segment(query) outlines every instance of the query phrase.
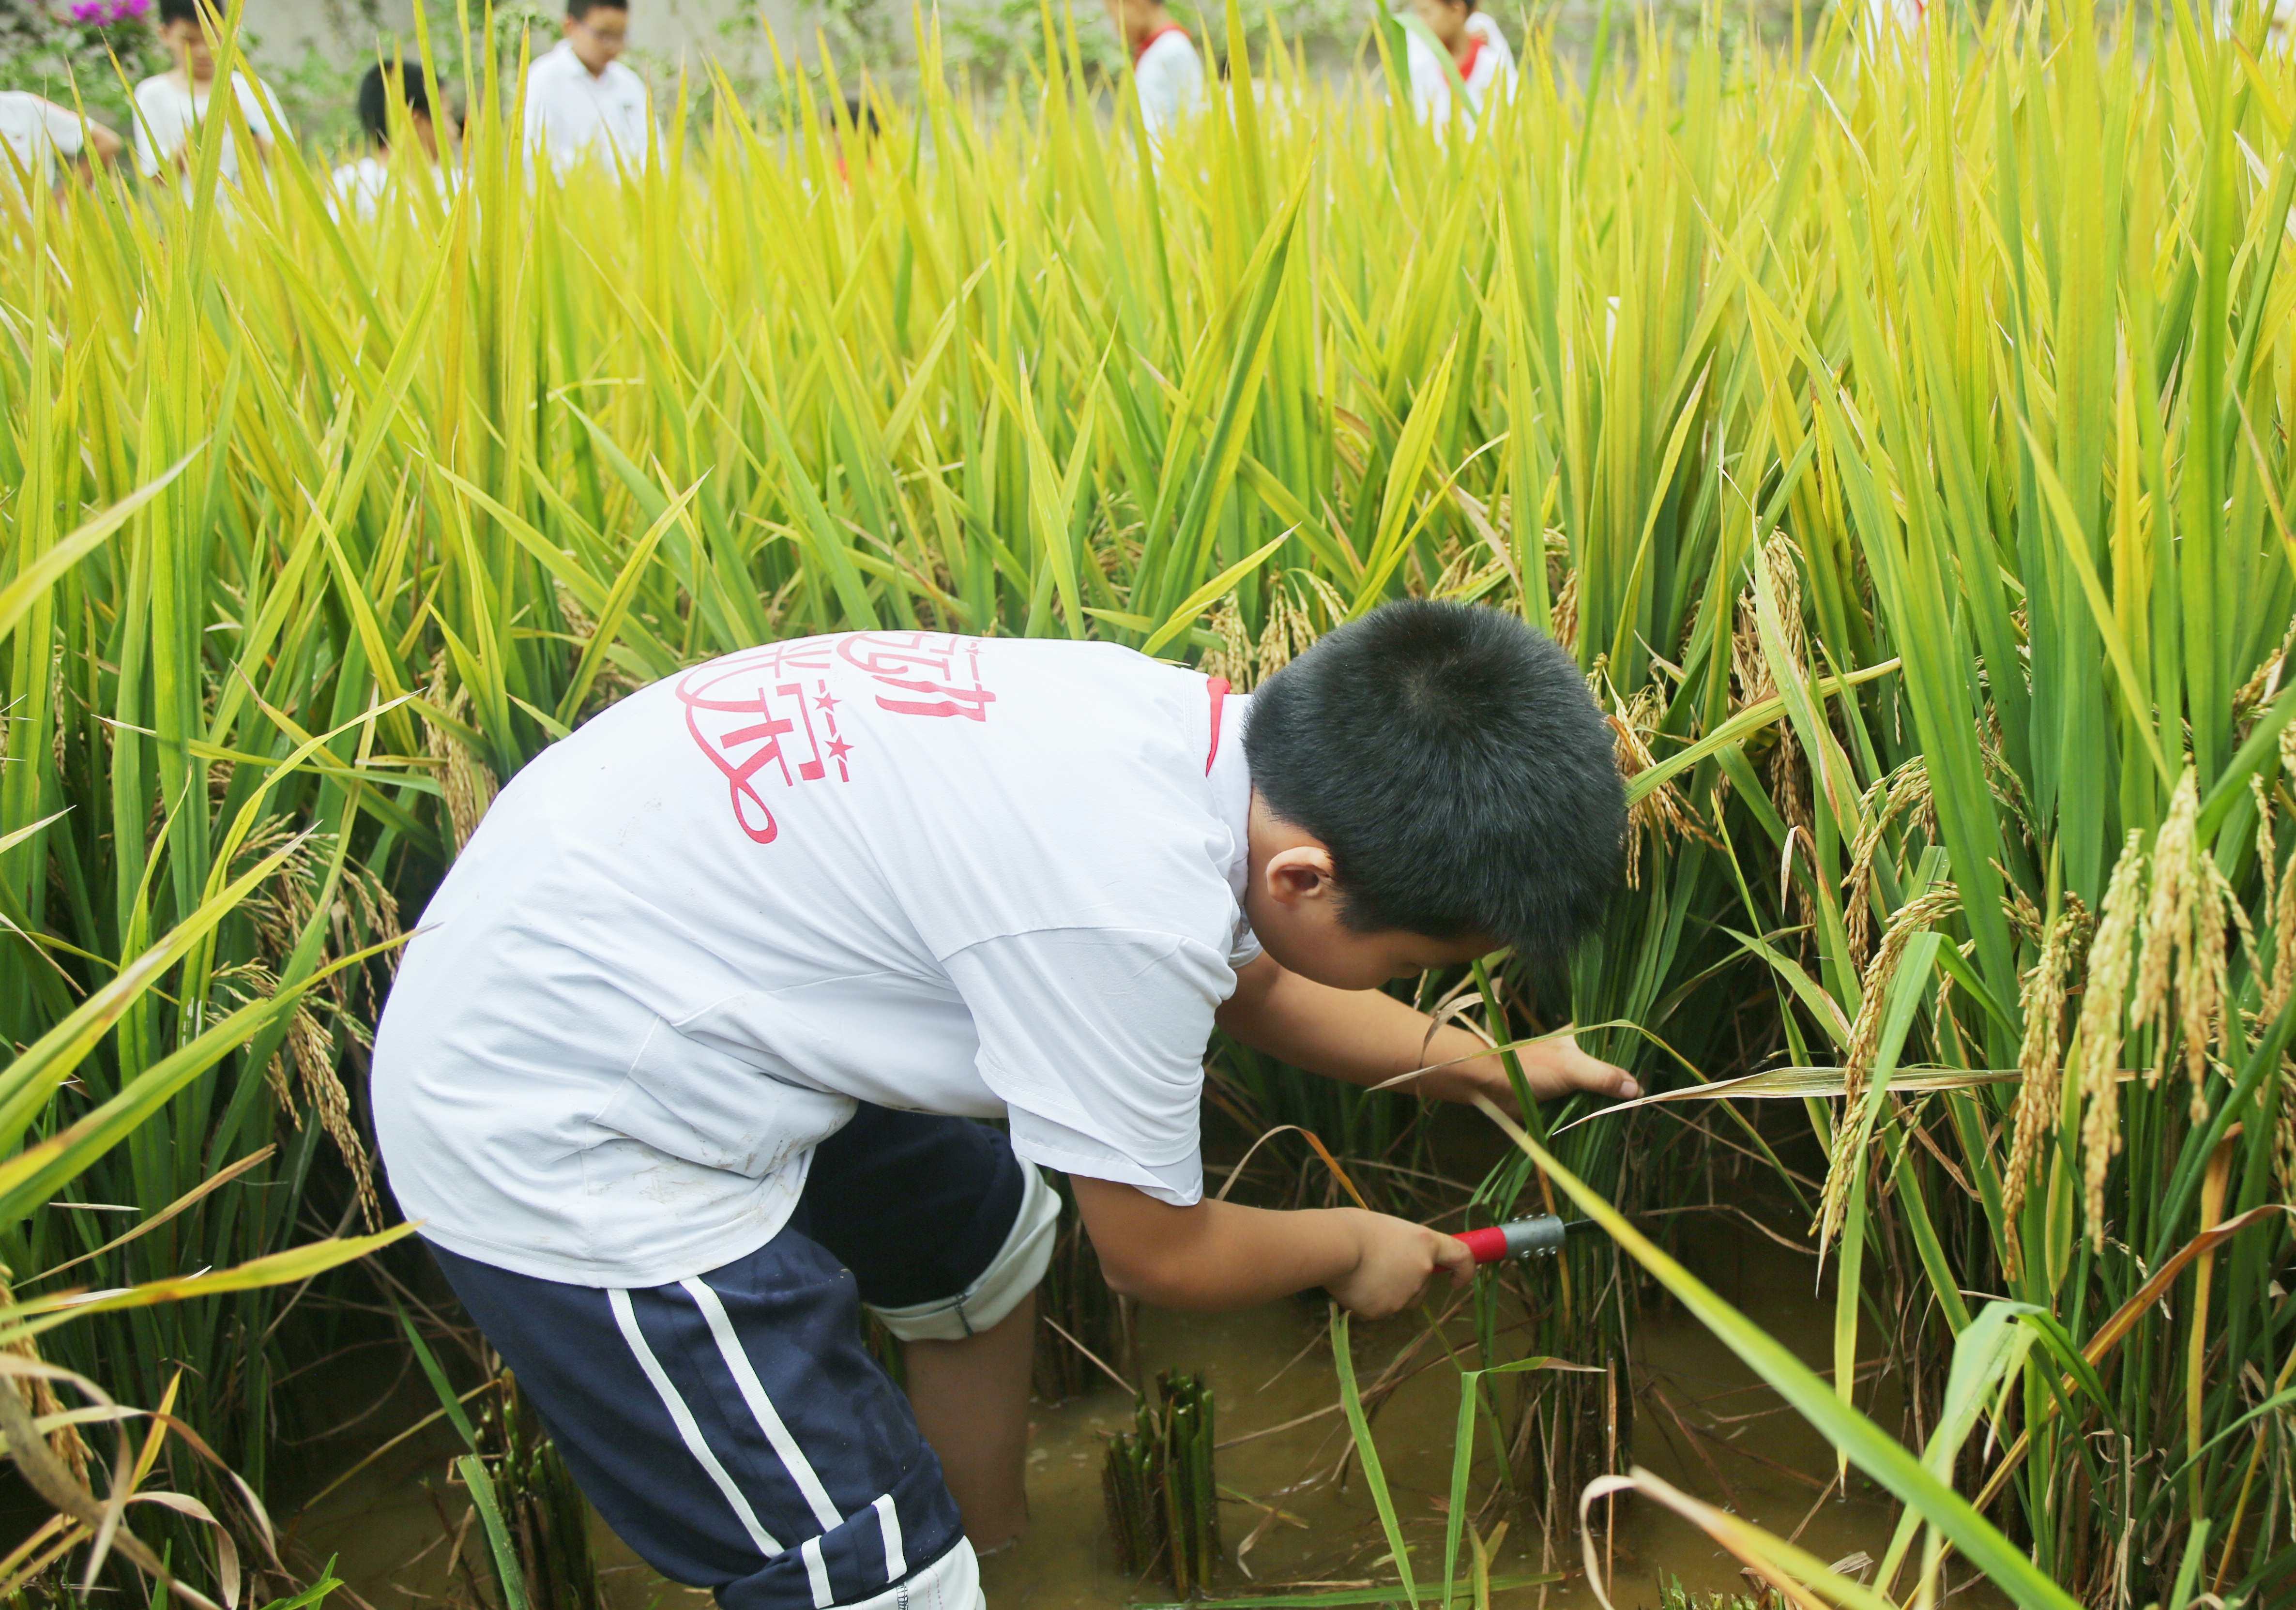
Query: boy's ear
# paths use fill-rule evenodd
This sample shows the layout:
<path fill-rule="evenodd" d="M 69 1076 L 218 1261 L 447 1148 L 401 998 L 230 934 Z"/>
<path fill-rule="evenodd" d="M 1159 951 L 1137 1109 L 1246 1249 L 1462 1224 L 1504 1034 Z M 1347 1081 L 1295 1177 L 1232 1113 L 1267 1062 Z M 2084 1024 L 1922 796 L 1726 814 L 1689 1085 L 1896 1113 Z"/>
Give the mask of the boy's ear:
<path fill-rule="evenodd" d="M 1293 844 L 1270 856 L 1261 871 L 1267 894 L 1283 907 L 1295 907 L 1310 900 L 1331 899 L 1336 895 L 1332 859 L 1328 850 L 1318 843 Z"/>

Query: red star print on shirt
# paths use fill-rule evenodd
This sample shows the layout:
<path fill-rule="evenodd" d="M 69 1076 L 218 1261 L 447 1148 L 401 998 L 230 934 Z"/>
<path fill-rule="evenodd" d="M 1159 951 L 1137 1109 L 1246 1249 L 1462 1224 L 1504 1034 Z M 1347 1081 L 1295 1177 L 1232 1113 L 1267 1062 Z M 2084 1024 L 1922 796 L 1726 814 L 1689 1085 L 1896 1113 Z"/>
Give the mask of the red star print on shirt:
<path fill-rule="evenodd" d="M 850 758 L 857 747 L 838 728 L 839 701 L 824 674 L 849 665 L 888 691 L 875 695 L 878 707 L 896 714 L 984 721 L 996 695 L 981 684 L 979 663 L 980 640 L 947 634 L 887 631 L 800 639 L 731 656 L 691 671 L 676 685 L 689 735 L 725 781 L 735 822 L 753 842 L 768 845 L 779 835 L 780 825 L 758 785 L 760 777 L 776 776 L 784 787 L 827 780 L 832 765 L 840 783 L 851 781 Z"/>

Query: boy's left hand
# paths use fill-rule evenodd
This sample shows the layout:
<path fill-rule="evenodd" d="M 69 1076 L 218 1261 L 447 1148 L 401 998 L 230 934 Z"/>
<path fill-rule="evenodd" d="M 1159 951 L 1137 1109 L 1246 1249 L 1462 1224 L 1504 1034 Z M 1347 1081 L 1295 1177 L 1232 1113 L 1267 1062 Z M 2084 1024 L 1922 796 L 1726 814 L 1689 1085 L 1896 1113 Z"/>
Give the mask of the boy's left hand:
<path fill-rule="evenodd" d="M 1545 1101 L 1582 1091 L 1615 1099 L 1633 1099 L 1642 1093 L 1637 1082 L 1623 1070 L 1581 1052 L 1572 1037 L 1566 1035 L 1517 1048 L 1516 1054 L 1533 1099 Z M 1418 1082 L 1421 1095 L 1465 1104 L 1480 1094 L 1506 1108 L 1513 1105 L 1513 1089 L 1500 1056 L 1493 1053 L 1427 1074 Z"/>

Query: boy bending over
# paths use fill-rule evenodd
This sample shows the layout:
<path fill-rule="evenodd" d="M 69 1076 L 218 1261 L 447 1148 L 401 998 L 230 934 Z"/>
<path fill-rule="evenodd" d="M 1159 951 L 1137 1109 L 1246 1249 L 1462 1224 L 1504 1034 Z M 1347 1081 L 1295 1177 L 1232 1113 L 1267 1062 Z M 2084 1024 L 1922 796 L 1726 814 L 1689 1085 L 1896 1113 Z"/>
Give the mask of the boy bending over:
<path fill-rule="evenodd" d="M 1067 1172 L 1111 1286 L 1147 1302 L 1211 1311 L 1319 1287 L 1365 1317 L 1398 1311 L 1438 1272 L 1469 1277 L 1465 1248 L 1428 1227 L 1350 1208 L 1278 1212 L 1204 1198 L 1198 1131 L 1202 1057 L 1214 1024 L 1289 1063 L 1361 1085 L 1464 1056 L 1420 1082 L 1424 1095 L 1504 1097 L 1505 1072 L 1466 1031 L 1435 1025 L 1378 986 L 1511 944 L 1552 957 L 1595 923 L 1614 880 L 1626 815 L 1608 732 L 1570 660 L 1515 618 L 1464 606 L 1402 602 L 1335 632 L 1250 696 L 1113 645 L 879 630 L 781 643 L 726 657 L 629 696 L 531 763 L 496 799 L 408 946 L 375 1046 L 375 1119 L 393 1189 L 610 1524 L 665 1577 L 714 1589 L 726 1610 L 976 1610 L 976 1553 L 1019 1532 L 1035 1286 L 1047 1264 L 1056 1201 L 1037 1169 Z M 1554 1041 L 1524 1057 L 1534 1094 L 1635 1092 L 1627 1075 Z M 861 1346 L 861 1304 L 908 1344 L 906 1401 Z"/>

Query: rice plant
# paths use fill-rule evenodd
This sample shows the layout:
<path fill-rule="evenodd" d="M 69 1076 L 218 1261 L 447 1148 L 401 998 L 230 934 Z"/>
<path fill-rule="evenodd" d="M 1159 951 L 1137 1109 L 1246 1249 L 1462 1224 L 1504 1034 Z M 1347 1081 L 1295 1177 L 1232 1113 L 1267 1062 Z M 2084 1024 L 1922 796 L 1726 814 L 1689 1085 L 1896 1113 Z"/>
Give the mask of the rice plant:
<path fill-rule="evenodd" d="M 1184 1376 L 1167 1371 L 1159 1374 L 1153 1394 L 1142 1394 L 1136 1405 L 1136 1429 L 1113 1435 L 1103 1460 L 1103 1488 L 1119 1569 L 1136 1577 L 1159 1572 L 1184 1598 L 1211 1582 L 1219 1557 L 1218 1497 L 1214 1476 L 1216 1400 L 1200 1374 Z"/>
<path fill-rule="evenodd" d="M 1497 1039 L 1579 1023 L 1604 1055 L 1693 1085 L 1787 1054 L 1726 1092 L 1803 1113 L 1831 1168 L 1808 1186 L 1778 1170 L 1839 1272 L 1838 1359 L 1884 1346 L 1917 1381 L 1899 1439 L 1872 1426 L 1843 1382 L 1788 1394 L 1908 1505 L 1890 1591 L 1915 1594 L 1956 1550 L 2027 1603 L 2218 1598 L 2269 1603 L 2293 1571 L 2287 1046 L 2296 939 L 2284 650 L 2290 636 L 2296 93 L 2261 15 L 2058 4 L 1931 17 L 1921 37 L 1871 37 L 1849 11 L 1787 46 L 1622 28 L 1577 72 L 1532 34 L 1520 96 L 1473 139 L 1424 128 L 1384 99 L 1377 37 L 1358 77 L 1317 78 L 1275 29 L 1231 7 L 1218 103 L 1154 157 L 1054 12 L 1036 78 L 993 102 L 950 88 L 927 32 L 917 96 L 844 161 L 795 75 L 758 119 L 721 92 L 637 174 L 527 177 L 498 98 L 481 94 L 447 185 L 407 170 L 373 218 L 328 206 L 318 155 L 284 148 L 266 183 L 219 198 L 213 125 L 181 191 L 111 177 L 11 218 L 0 245 L 1 975 L 9 1281 L 44 1327 L 68 1284 L 207 1295 L 85 1307 L 37 1345 L 125 1403 L 172 1406 L 260 1491 L 287 1375 L 322 1344 L 313 1301 L 279 1295 L 390 1218 L 360 1137 L 362 1054 L 390 944 L 505 776 L 627 688 L 767 637 L 860 626 L 1094 637 L 1256 678 L 1388 596 L 1433 594 L 1519 611 L 1572 647 L 1614 724 L 1636 808 L 1628 886 L 1605 942 L 1554 981 L 1494 957 L 1460 999 Z M 1536 1113 L 1472 1208 L 1495 1217 L 1549 1198 L 1647 1205 L 1700 1161 L 1651 1114 Z M 1629 1260 L 1574 1250 L 1530 1349 L 1600 1369 L 1633 1324 L 1633 1280 L 1651 1280 L 1768 1359 L 1621 1220 Z M 1253 1122 L 1299 1121 L 1365 1158 L 1426 1158 L 1430 1139 L 1400 1097 L 1307 1109 L 1284 1071 L 1235 1064 L 1225 1093 Z M 1589 1376 L 1478 1384 L 1503 1426 L 1588 1427 Z M 1610 1415 L 1523 1493 L 1557 1531 L 1588 1477 L 1622 1483 Z M 233 1489 L 172 1438 L 151 1467 L 222 1504 Z M 1708 1127 L 1759 1155 L 1764 1134 L 1734 1101 Z M 419 52 L 477 61 L 482 19 Z M 187 1526 L 176 1558 L 222 1571 L 210 1534 Z M 1476 1371 L 1514 1362 L 1488 1310 Z"/>

